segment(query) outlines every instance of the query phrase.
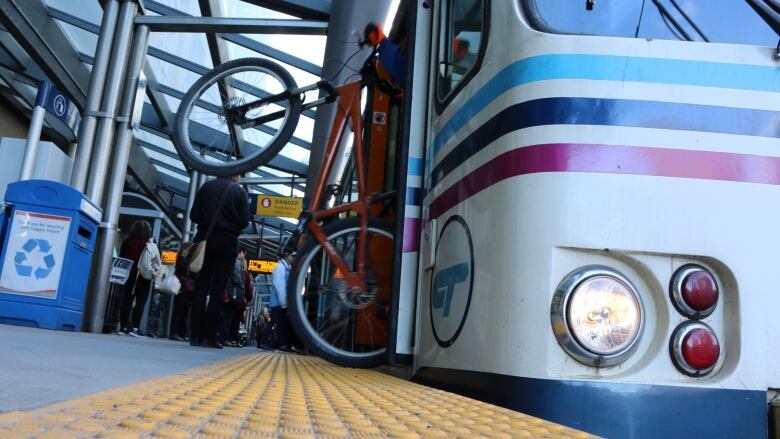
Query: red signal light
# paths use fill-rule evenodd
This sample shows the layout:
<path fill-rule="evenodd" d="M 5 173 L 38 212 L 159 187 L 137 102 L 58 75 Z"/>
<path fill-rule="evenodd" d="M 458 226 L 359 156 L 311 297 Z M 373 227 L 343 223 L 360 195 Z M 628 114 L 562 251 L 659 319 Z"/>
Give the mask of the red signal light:
<path fill-rule="evenodd" d="M 697 321 L 687 321 L 678 326 L 673 334 L 670 345 L 671 356 L 676 367 L 682 372 L 690 376 L 702 376 L 712 371 L 718 362 L 721 353 L 720 344 L 714 331 L 706 325 Z"/>
<path fill-rule="evenodd" d="M 702 267 L 695 265 L 682 266 L 674 275 L 670 287 L 670 295 L 675 306 L 679 312 L 687 317 L 695 319 L 700 319 L 707 316 L 713 312 L 716 306 L 719 298 L 719 290 L 717 282 L 713 275 L 708 271 Z"/>
<path fill-rule="evenodd" d="M 713 332 L 707 329 L 694 329 L 683 338 L 682 345 L 682 355 L 685 361 L 692 367 L 698 370 L 703 370 L 713 367 L 716 363 L 720 354 L 720 348 L 719 343 Z"/>

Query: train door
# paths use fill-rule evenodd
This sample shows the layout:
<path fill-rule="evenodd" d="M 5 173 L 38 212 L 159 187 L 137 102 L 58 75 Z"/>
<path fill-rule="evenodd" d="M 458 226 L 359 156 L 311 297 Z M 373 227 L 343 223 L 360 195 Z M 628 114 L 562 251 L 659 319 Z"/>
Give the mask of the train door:
<path fill-rule="evenodd" d="M 421 357 L 433 349 L 447 349 L 455 343 L 465 324 L 474 287 L 474 252 L 471 232 L 466 215 L 442 211 L 431 201 L 442 195 L 440 176 L 447 172 L 446 165 L 455 155 L 468 155 L 468 145 L 461 145 L 458 139 L 463 134 L 452 132 L 450 120 L 463 115 L 455 113 L 467 94 L 474 94 L 467 86 L 480 68 L 487 27 L 488 0 L 453 0 L 434 3 L 432 7 L 432 30 L 429 45 L 432 64 L 428 72 L 429 96 L 424 179 L 424 198 L 422 202 L 423 223 L 420 247 L 421 257 L 418 288 L 415 368 L 419 368 Z"/>

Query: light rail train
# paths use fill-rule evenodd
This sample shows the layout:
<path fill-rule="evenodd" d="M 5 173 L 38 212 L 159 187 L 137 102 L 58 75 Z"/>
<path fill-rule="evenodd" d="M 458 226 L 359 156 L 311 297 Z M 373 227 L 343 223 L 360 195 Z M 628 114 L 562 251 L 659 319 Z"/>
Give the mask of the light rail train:
<path fill-rule="evenodd" d="M 780 66 L 775 47 L 779 36 L 746 1 L 660 0 L 646 1 L 454 0 L 433 2 L 418 11 L 415 62 L 430 58 L 430 67 L 416 70 L 411 100 L 426 100 L 418 126 L 412 125 L 426 150 L 410 148 L 424 163 L 419 211 L 407 203 L 407 225 L 418 211 L 421 234 L 417 275 L 402 279 L 401 291 L 416 290 L 415 320 L 409 333 L 416 380 L 465 394 L 607 437 L 767 437 L 769 403 L 780 387 L 780 337 L 776 337 L 780 298 L 775 284 L 780 233 Z"/>

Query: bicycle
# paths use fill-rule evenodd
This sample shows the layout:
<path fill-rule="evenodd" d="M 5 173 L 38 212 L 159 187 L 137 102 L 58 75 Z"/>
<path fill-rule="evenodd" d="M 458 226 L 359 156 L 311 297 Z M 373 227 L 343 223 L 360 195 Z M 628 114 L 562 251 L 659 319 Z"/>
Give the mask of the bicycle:
<path fill-rule="evenodd" d="M 293 266 L 288 284 L 288 313 L 293 327 L 312 352 L 336 364 L 352 367 L 371 367 L 384 363 L 388 336 L 386 324 L 393 271 L 392 260 L 394 233 L 392 223 L 381 216 L 382 209 L 376 205 L 392 199 L 395 192 L 368 194 L 361 105 L 361 91 L 366 86 L 371 94 L 377 91 L 392 92 L 378 75 L 375 64 L 376 52 L 372 52 L 360 72 L 362 79 L 333 88 L 326 80 L 298 89 L 293 79 L 282 67 L 268 60 L 255 58 L 237 60 L 218 66 L 198 80 L 183 98 L 176 122 L 176 145 L 183 162 L 199 171 L 221 176 L 233 175 L 251 170 L 271 159 L 287 142 L 295 128 L 300 111 L 337 100 L 338 109 L 327 144 L 322 166 L 308 210 L 301 214 L 291 242 L 303 241 Z M 326 208 L 327 183 L 346 133 L 349 119 L 353 140 L 353 155 L 358 191 L 357 200 Z M 215 151 L 190 138 L 189 124 L 194 106 L 209 109 L 225 127 L 220 129 L 223 141 L 229 140 L 231 146 Z M 249 150 L 242 138 L 248 128 L 265 127 L 281 119 L 264 148 Z M 262 71 L 284 87 L 271 95 L 248 83 L 251 74 L 240 80 L 229 80 L 229 75 Z M 309 103 L 303 103 L 303 93 L 316 89 L 325 90 L 326 96 Z M 212 87 L 218 88 L 220 105 L 204 97 Z M 226 164 L 211 160 L 205 156 L 221 154 L 229 159 Z"/>

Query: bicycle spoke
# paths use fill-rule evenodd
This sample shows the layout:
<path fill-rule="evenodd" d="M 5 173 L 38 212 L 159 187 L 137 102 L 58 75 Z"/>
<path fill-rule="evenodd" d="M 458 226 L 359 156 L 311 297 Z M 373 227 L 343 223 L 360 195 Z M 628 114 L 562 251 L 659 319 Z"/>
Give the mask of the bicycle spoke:
<path fill-rule="evenodd" d="M 299 299 L 296 306 L 303 310 L 292 314 L 303 318 L 312 335 L 317 339 L 320 346 L 326 346 L 347 358 L 353 356 L 380 361 L 387 342 L 387 320 L 380 318 L 378 300 L 390 300 L 391 268 L 378 266 L 371 251 L 377 251 L 381 254 L 392 250 L 392 234 L 371 230 L 366 241 L 369 259 L 365 261 L 366 275 L 363 290 L 356 290 L 346 282 L 346 277 L 355 274 L 354 268 L 360 264 L 356 253 L 360 241 L 359 226 L 327 238 L 352 273 L 342 273 L 320 245 L 305 260 L 305 277 L 297 282 L 306 284 L 305 294 Z M 356 223 L 356 218 L 349 218 L 350 225 Z M 317 307 L 315 314 L 313 307 Z"/>
<path fill-rule="evenodd" d="M 289 73 L 275 63 L 262 59 L 243 59 L 229 62 L 215 68 L 194 84 L 183 99 L 177 114 L 175 131 L 183 134 L 175 136 L 175 146 L 185 164 L 201 172 L 222 176 L 254 170 L 275 156 L 286 144 L 292 135 L 299 118 L 301 103 L 291 97 L 288 90 L 297 90 L 297 86 Z M 220 154 L 211 156 L 219 160 L 208 160 L 200 154 L 207 149 Z M 197 144 L 205 144 L 205 148 Z"/>

